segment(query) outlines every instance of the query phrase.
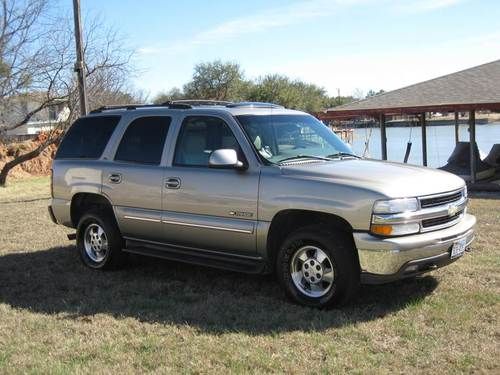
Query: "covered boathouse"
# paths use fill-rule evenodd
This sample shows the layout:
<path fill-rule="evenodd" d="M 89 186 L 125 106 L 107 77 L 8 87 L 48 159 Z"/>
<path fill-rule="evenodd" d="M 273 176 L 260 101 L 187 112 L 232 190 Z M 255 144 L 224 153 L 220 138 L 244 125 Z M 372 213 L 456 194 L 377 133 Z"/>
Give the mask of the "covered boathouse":
<path fill-rule="evenodd" d="M 381 133 L 381 151 L 383 160 L 387 160 L 386 117 L 391 116 L 418 116 L 422 134 L 422 165 L 427 166 L 427 151 L 426 112 L 454 112 L 455 117 L 455 143 L 459 144 L 459 112 L 469 112 L 469 138 L 470 142 L 465 149 L 469 155 L 461 155 L 469 158 L 470 172 L 468 178 L 473 185 L 477 180 L 477 165 L 481 162 L 476 143 L 476 111 L 500 111 L 500 60 L 492 62 L 440 77 L 358 101 L 325 110 L 317 114 L 318 118 L 324 121 L 343 120 L 352 120 L 358 118 L 372 118 L 379 122 Z M 500 134 L 497 140 L 491 140 L 495 143 L 500 143 Z M 491 151 L 499 148 L 495 145 Z"/>

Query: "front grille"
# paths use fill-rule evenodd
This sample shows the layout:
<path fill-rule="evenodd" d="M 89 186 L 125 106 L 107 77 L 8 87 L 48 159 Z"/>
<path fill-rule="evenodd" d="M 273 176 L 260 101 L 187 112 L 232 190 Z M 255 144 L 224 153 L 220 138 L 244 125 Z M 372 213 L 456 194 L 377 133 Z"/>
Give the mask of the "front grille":
<path fill-rule="evenodd" d="M 461 199 L 463 195 L 462 191 L 461 191 L 453 193 L 441 195 L 439 196 L 427 198 L 420 198 L 420 202 L 421 208 L 426 208 L 438 206 L 457 201 Z"/>
<path fill-rule="evenodd" d="M 422 223 L 422 227 L 425 228 L 441 225 L 451 222 L 455 220 L 460 217 L 463 213 L 463 211 L 461 211 L 451 216 L 445 216 L 429 219 L 423 220 Z"/>

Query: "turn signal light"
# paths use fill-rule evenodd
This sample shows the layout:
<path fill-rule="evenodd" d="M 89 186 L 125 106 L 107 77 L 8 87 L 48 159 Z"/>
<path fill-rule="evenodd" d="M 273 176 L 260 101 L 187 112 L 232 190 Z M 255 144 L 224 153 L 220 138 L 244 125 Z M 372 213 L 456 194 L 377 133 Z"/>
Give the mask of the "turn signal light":
<path fill-rule="evenodd" d="M 382 236 L 398 236 L 417 233 L 420 231 L 420 227 L 418 223 L 401 223 L 397 224 L 371 224 L 371 233 Z"/>
<path fill-rule="evenodd" d="M 371 227 L 371 232 L 378 235 L 386 236 L 390 236 L 393 230 L 392 225 L 386 225 L 376 224 L 372 224 Z"/>

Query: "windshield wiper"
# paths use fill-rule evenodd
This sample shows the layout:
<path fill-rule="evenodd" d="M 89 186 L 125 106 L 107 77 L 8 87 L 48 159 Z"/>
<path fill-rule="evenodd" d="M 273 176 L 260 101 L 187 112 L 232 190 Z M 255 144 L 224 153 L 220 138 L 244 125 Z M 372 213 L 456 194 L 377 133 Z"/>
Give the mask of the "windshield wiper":
<path fill-rule="evenodd" d="M 314 159 L 318 160 L 331 161 L 332 159 L 328 157 L 324 157 L 309 155 L 305 155 L 299 154 L 301 155 L 297 155 L 290 157 L 288 157 L 277 162 L 280 164 L 284 162 L 299 159 Z"/>
<path fill-rule="evenodd" d="M 359 159 L 360 157 L 354 154 L 343 152 L 340 152 L 326 156 L 329 158 L 341 158 L 345 156 L 346 157 L 352 157 L 357 158 Z"/>

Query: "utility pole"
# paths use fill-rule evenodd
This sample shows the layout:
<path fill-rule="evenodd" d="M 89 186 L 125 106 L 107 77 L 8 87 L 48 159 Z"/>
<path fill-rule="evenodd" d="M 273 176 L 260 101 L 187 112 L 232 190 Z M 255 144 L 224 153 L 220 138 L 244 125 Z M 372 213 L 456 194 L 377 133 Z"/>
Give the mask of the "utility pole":
<path fill-rule="evenodd" d="M 82 41 L 81 15 L 80 14 L 80 0 L 73 0 L 74 20 L 74 28 L 76 47 L 76 61 L 75 65 L 74 70 L 77 74 L 79 95 L 80 108 L 80 112 L 82 116 L 86 115 L 88 112 L 86 90 L 86 83 L 84 59 Z"/>

